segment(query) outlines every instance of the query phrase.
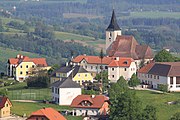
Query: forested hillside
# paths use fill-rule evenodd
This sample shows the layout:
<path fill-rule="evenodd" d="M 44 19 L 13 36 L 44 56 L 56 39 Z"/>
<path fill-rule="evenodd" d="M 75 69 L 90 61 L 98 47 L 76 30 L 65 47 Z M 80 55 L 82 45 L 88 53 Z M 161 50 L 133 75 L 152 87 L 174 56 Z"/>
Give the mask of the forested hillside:
<path fill-rule="evenodd" d="M 0 0 L 0 15 L 3 19 L 0 18 L 0 45 L 3 47 L 8 47 L 12 49 L 21 50 L 49 56 L 59 60 L 56 61 L 61 61 L 61 58 L 69 58 L 72 54 L 76 55 L 81 54 L 95 54 L 94 50 L 90 47 L 87 47 L 90 45 L 99 48 L 106 42 L 101 39 L 105 39 L 105 30 L 109 23 L 113 7 L 115 10 L 119 25 L 122 28 L 123 34 L 134 35 L 137 40 L 142 44 L 149 44 L 153 49 L 158 50 L 162 49 L 164 47 L 168 47 L 174 52 L 180 52 L 180 4 L 180 0 L 109 0 L 43 0 L 37 1 L 27 0 L 29 1 L 21 0 L 8 0 L 10 1 Z"/>

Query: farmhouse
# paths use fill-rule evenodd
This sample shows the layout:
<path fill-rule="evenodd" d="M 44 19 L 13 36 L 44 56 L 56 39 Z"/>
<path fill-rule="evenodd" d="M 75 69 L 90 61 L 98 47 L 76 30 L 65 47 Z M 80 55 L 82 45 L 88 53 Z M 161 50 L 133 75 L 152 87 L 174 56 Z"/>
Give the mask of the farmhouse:
<path fill-rule="evenodd" d="M 143 67 L 138 71 L 138 77 L 141 81 L 144 84 L 148 85 L 148 87 L 156 89 L 158 89 L 158 87 L 161 83 L 162 84 L 168 85 L 168 90 L 171 91 L 180 91 L 180 62 L 158 62 L 156 63 L 150 63 Z"/>
<path fill-rule="evenodd" d="M 10 116 L 12 104 L 10 100 L 6 97 L 4 96 L 0 96 L 0 118 L 6 117 Z"/>
<path fill-rule="evenodd" d="M 51 68 L 47 66 L 46 59 L 44 58 L 30 58 L 26 56 L 21 55 L 17 55 L 17 57 L 15 58 L 10 58 L 8 59 L 7 68 L 7 75 L 14 78 L 16 80 L 20 82 L 24 81 L 25 79 L 31 75 L 33 70 L 47 70 Z"/>
<path fill-rule="evenodd" d="M 73 115 L 80 116 L 96 116 L 107 115 L 109 111 L 109 100 L 106 96 L 102 95 L 79 95 L 75 98 L 74 98 L 71 104 L 71 106 L 73 109 Z"/>
<path fill-rule="evenodd" d="M 51 87 L 52 88 L 52 92 L 53 102 L 54 100 L 56 104 L 63 105 L 70 105 L 73 99 L 79 95 L 81 95 L 81 87 L 78 83 L 74 82 L 71 78 L 68 77 L 68 78 L 57 81 L 53 83 Z"/>
<path fill-rule="evenodd" d="M 66 120 L 66 118 L 59 113 L 59 112 L 52 108 L 44 108 L 39 110 L 38 110 L 32 113 L 31 114 L 27 119 L 28 120 Z"/>

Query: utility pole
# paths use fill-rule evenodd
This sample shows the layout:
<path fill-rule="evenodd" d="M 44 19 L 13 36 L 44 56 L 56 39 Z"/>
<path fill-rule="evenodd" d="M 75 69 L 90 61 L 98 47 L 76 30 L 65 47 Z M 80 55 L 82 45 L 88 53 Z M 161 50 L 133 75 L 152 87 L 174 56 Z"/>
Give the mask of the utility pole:
<path fill-rule="evenodd" d="M 101 47 L 100 55 L 99 56 L 101 60 L 101 64 L 100 69 L 101 69 L 100 76 L 101 77 L 100 82 L 100 94 L 104 93 L 103 92 L 102 88 L 103 90 L 103 85 L 102 74 L 102 70 L 103 68 L 102 63 L 104 56 L 103 49 Z"/>

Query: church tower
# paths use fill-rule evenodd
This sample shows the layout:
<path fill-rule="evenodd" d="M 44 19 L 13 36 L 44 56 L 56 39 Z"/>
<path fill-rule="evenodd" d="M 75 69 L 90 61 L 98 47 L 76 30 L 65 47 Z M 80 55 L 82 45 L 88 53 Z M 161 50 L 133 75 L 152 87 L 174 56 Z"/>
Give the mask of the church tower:
<path fill-rule="evenodd" d="M 114 41 L 115 41 L 117 36 L 120 35 L 121 35 L 121 30 L 118 24 L 117 23 L 117 22 L 114 10 L 113 9 L 111 20 L 109 25 L 107 29 L 106 30 L 106 51 L 112 43 Z"/>

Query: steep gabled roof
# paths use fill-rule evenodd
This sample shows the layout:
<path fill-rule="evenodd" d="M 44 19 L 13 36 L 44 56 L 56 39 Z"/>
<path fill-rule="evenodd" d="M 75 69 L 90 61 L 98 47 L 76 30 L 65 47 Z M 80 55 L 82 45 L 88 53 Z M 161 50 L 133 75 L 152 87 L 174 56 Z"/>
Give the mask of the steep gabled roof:
<path fill-rule="evenodd" d="M 4 107 L 7 100 L 8 100 L 8 101 L 12 106 L 12 104 L 9 99 L 5 96 L 0 96 L 0 109 Z"/>
<path fill-rule="evenodd" d="M 114 60 L 107 66 L 112 67 L 129 67 L 134 60 L 131 58 L 119 58 L 119 60 Z"/>
<path fill-rule="evenodd" d="M 80 55 L 76 57 L 72 60 L 74 61 L 72 62 L 79 63 L 83 60 L 85 60 L 87 63 L 92 64 L 101 64 L 101 60 L 99 56 L 92 56 Z M 102 60 L 102 64 L 104 64 L 108 65 L 111 61 L 111 60 L 114 58 L 110 57 L 105 56 Z"/>
<path fill-rule="evenodd" d="M 62 80 L 57 81 L 51 84 L 53 85 L 50 86 L 54 87 L 61 88 L 81 88 L 81 86 L 70 78 L 69 76 L 68 78 L 66 78 Z"/>
<path fill-rule="evenodd" d="M 155 63 L 153 62 L 150 63 L 144 66 L 140 69 L 137 71 L 140 73 L 146 73 L 147 74 L 152 67 L 153 67 Z"/>
<path fill-rule="evenodd" d="M 56 70 L 56 72 L 65 73 L 67 73 L 72 70 L 73 66 L 71 65 L 67 66 L 65 66 L 60 68 Z"/>
<path fill-rule="evenodd" d="M 71 107 L 76 108 L 99 108 L 97 109 L 101 108 L 104 103 L 105 102 L 109 100 L 106 96 L 102 95 L 94 95 L 96 96 L 88 95 L 79 95 L 75 98 L 74 98 L 71 104 Z M 84 101 L 88 101 L 92 104 L 89 106 L 84 106 L 79 103 L 83 102 Z"/>
<path fill-rule="evenodd" d="M 107 29 L 105 30 L 110 31 L 121 30 L 117 22 L 114 10 L 113 9 L 111 20 L 109 25 Z"/>
<path fill-rule="evenodd" d="M 29 116 L 27 120 L 31 120 L 31 117 L 36 116 L 43 116 L 47 118 L 49 120 L 65 120 L 67 119 L 63 116 L 57 111 L 52 108 L 45 108 L 41 109 L 32 113 L 30 116 L 30 118 Z"/>

